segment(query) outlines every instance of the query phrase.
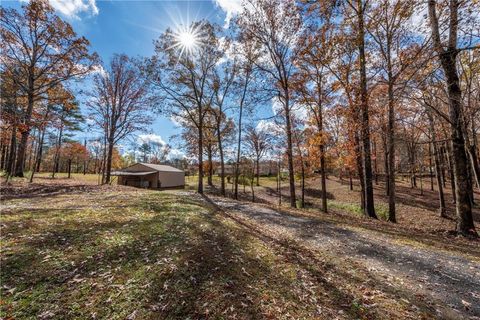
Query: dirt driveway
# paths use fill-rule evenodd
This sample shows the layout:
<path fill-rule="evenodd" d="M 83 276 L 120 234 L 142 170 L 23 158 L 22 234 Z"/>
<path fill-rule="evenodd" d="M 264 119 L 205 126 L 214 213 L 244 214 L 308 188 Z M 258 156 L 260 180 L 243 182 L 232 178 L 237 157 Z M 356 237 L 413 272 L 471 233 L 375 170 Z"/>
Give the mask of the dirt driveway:
<path fill-rule="evenodd" d="M 428 246 L 414 245 L 398 239 L 393 236 L 351 225 L 339 225 L 313 217 L 297 215 L 265 206 L 213 197 L 212 201 L 227 214 L 239 221 L 245 221 L 266 233 L 273 234 L 278 238 L 286 237 L 303 244 L 310 249 L 327 252 L 340 261 L 349 260 L 384 280 L 383 285 L 392 286 L 411 293 L 411 297 L 425 301 L 435 309 L 439 318 L 480 319 L 480 264 L 478 258 L 450 251 L 434 249 Z"/>

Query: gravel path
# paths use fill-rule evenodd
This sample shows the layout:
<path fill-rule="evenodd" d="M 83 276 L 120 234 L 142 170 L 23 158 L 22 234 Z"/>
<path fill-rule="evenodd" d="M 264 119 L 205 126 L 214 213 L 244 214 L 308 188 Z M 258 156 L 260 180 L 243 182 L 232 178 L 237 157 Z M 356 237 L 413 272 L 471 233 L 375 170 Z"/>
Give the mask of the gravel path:
<path fill-rule="evenodd" d="M 465 257 L 451 252 L 441 251 L 428 248 L 411 246 L 407 244 L 399 244 L 391 236 L 358 228 L 347 228 L 313 218 L 297 216 L 255 204 L 238 202 L 222 198 L 213 198 L 214 203 L 224 210 L 240 217 L 247 218 L 257 224 L 262 228 L 284 233 L 312 248 L 329 252 L 340 258 L 349 258 L 361 263 L 368 270 L 382 276 L 385 280 L 402 286 L 416 295 L 421 296 L 430 301 L 438 307 L 439 317 L 447 311 L 450 317 L 461 319 L 480 319 L 480 264 Z"/>

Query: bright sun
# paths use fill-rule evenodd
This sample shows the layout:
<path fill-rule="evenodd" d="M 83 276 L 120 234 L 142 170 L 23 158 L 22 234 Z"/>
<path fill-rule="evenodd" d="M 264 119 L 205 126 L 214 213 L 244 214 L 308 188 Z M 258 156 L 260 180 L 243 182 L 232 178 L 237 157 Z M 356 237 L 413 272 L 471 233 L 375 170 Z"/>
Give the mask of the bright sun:
<path fill-rule="evenodd" d="M 178 35 L 178 39 L 182 46 L 186 48 L 193 48 L 196 46 L 197 40 L 193 34 L 189 32 L 183 32 Z"/>
<path fill-rule="evenodd" d="M 182 27 L 178 27 L 177 31 L 173 33 L 174 39 L 174 43 L 170 48 L 175 48 L 179 50 L 179 58 L 184 54 L 188 56 L 192 56 L 197 50 L 201 45 L 202 41 L 202 37 L 201 37 L 199 28 L 189 27 L 191 28 L 180 26 Z"/>

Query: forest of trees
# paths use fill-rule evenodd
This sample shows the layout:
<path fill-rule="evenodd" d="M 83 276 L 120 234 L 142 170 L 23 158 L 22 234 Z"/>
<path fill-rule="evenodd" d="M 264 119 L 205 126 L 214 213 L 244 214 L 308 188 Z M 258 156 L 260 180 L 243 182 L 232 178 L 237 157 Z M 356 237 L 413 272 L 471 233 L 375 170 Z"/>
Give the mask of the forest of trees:
<path fill-rule="evenodd" d="M 258 184 L 259 164 L 262 160 L 275 160 L 287 173 L 290 206 L 294 207 L 303 195 L 304 178 L 319 175 L 323 211 L 328 212 L 326 182 L 328 174 L 359 181 L 361 189 L 361 207 L 366 216 L 376 219 L 373 185 L 380 180 L 385 183 L 388 200 L 388 221 L 396 222 L 396 182 L 399 176 L 409 178 L 413 189 L 424 179 L 439 193 L 439 216 L 446 216 L 444 189 L 448 185 L 453 191 L 458 232 L 463 235 L 477 236 L 471 210 L 480 199 L 474 199 L 474 188 L 480 189 L 480 5 L 478 1 L 444 0 L 343 0 L 339 1 L 247 0 L 227 28 L 203 20 L 195 21 L 179 30 L 167 28 L 155 42 L 152 57 L 132 57 L 119 53 L 103 63 L 85 38 L 77 35 L 70 25 L 59 17 L 46 0 L 36 0 L 23 4 L 21 11 L 1 7 L 1 111 L 0 166 L 7 177 L 26 177 L 33 182 L 35 172 L 75 172 L 100 174 L 102 183 L 111 183 L 110 171 L 138 161 L 166 162 L 171 145 L 138 142 L 135 135 L 147 130 L 157 116 L 167 116 L 177 123 L 182 132 L 173 138 L 186 155 L 185 161 L 176 161 L 179 166 L 195 165 L 198 178 L 197 192 L 204 193 L 204 176 L 211 185 L 214 165 L 220 179 L 220 194 L 238 198 L 240 175 L 244 180 L 247 170 L 251 185 Z M 120 154 L 120 147 L 130 142 L 136 145 L 133 154 Z M 235 167 L 233 176 L 226 174 L 227 163 Z M 227 178 L 233 182 L 232 190 L 227 190 Z"/>

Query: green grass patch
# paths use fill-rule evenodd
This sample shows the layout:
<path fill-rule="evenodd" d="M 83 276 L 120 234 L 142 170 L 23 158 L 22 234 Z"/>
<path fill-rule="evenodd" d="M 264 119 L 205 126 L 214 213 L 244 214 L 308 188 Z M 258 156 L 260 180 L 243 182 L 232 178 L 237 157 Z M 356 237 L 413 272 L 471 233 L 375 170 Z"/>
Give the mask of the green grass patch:
<path fill-rule="evenodd" d="M 359 204 L 350 203 L 346 202 L 342 202 L 334 200 L 328 200 L 328 201 L 327 205 L 331 208 L 332 208 L 352 214 L 359 216 L 364 216 L 363 210 Z M 382 204 L 376 204 L 375 207 L 375 211 L 378 217 L 383 220 L 387 220 L 388 216 L 388 208 L 386 205 Z"/>

